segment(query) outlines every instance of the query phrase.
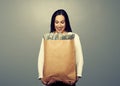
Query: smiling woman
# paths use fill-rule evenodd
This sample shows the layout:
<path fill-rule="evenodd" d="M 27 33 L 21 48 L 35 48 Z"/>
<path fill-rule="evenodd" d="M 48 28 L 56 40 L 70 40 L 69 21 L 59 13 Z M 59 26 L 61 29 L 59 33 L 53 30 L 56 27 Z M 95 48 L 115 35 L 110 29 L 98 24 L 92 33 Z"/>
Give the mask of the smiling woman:
<path fill-rule="evenodd" d="M 67 11 L 65 11 L 62 9 L 58 10 L 53 14 L 51 21 L 51 31 L 49 32 L 54 32 L 58 29 L 59 31 L 58 27 L 60 27 L 65 28 L 61 30 L 64 30 L 61 32 L 65 31 L 63 32 L 72 32 L 72 31 L 69 20 L 68 16 L 66 12 Z"/>
<path fill-rule="evenodd" d="M 75 86 L 75 84 L 82 75 L 83 63 L 83 57 L 81 44 L 79 38 L 79 37 L 77 34 L 73 33 L 71 28 L 68 16 L 65 10 L 61 9 L 58 9 L 53 15 L 51 21 L 51 29 L 50 33 L 49 33 L 44 36 L 46 38 L 42 38 L 42 41 L 40 50 L 38 60 L 38 65 L 39 79 L 47 86 Z M 65 52 L 62 51 L 64 50 Z"/>
<path fill-rule="evenodd" d="M 65 29 L 65 19 L 63 15 L 58 15 L 57 17 L 56 15 L 55 22 L 55 28 L 56 32 L 61 33 L 59 32 L 63 33 Z"/>

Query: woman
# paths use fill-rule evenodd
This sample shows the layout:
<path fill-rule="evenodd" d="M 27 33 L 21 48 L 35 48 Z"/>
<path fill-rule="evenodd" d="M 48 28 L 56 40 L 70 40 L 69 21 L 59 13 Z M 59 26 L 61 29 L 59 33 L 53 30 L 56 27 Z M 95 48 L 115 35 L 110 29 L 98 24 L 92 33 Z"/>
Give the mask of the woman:
<path fill-rule="evenodd" d="M 82 49 L 79 37 L 77 34 L 73 33 L 71 28 L 68 16 L 65 10 L 61 9 L 57 10 L 52 16 L 51 23 L 51 28 L 50 33 L 58 33 L 65 34 L 63 33 L 71 34 L 71 33 L 75 34 L 74 42 L 75 46 L 75 49 L 76 53 L 75 51 L 76 61 L 76 65 L 77 77 L 76 75 L 77 79 L 75 80 L 77 80 L 82 77 L 83 62 L 83 58 Z M 45 39 L 42 39 L 40 50 L 38 60 L 38 67 L 39 79 L 41 80 L 43 77 L 43 72 L 44 56 L 44 45 L 43 40 Z M 47 85 L 45 86 L 75 86 L 75 83 L 71 85 L 69 85 L 59 81 L 54 81 L 54 80 L 48 83 L 44 83 L 43 81 L 43 83 Z"/>

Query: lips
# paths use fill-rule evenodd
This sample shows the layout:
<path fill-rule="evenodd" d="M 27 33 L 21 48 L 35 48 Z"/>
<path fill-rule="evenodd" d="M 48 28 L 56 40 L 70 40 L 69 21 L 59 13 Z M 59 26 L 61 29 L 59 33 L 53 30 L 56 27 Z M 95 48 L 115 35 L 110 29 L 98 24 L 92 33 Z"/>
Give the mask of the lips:
<path fill-rule="evenodd" d="M 59 30 L 58 28 L 58 31 L 62 31 L 61 27 Z"/>
<path fill-rule="evenodd" d="M 61 31 L 62 29 L 63 31 L 63 27 L 58 27 L 57 30 Z"/>
<path fill-rule="evenodd" d="M 64 31 L 64 27 L 56 27 L 56 31 L 61 33 L 62 32 Z"/>

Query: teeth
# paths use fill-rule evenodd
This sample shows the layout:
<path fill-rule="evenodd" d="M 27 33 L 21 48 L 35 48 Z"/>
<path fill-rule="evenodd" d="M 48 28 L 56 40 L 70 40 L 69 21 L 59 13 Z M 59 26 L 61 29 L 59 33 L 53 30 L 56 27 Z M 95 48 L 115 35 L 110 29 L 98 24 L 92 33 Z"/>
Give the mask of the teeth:
<path fill-rule="evenodd" d="M 59 31 L 63 29 L 58 29 Z"/>
<path fill-rule="evenodd" d="M 62 28 L 58 28 L 58 30 L 62 30 Z"/>
<path fill-rule="evenodd" d="M 60 29 L 62 28 L 58 29 L 59 31 L 63 29 Z"/>

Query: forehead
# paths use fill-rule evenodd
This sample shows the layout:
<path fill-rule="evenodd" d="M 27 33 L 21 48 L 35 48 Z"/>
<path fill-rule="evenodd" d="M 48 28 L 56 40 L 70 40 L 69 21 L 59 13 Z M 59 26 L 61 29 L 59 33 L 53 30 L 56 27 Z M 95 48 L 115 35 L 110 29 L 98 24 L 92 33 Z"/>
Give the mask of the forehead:
<path fill-rule="evenodd" d="M 55 20 L 65 20 L 65 17 L 62 15 L 57 15 L 55 18 Z"/>

